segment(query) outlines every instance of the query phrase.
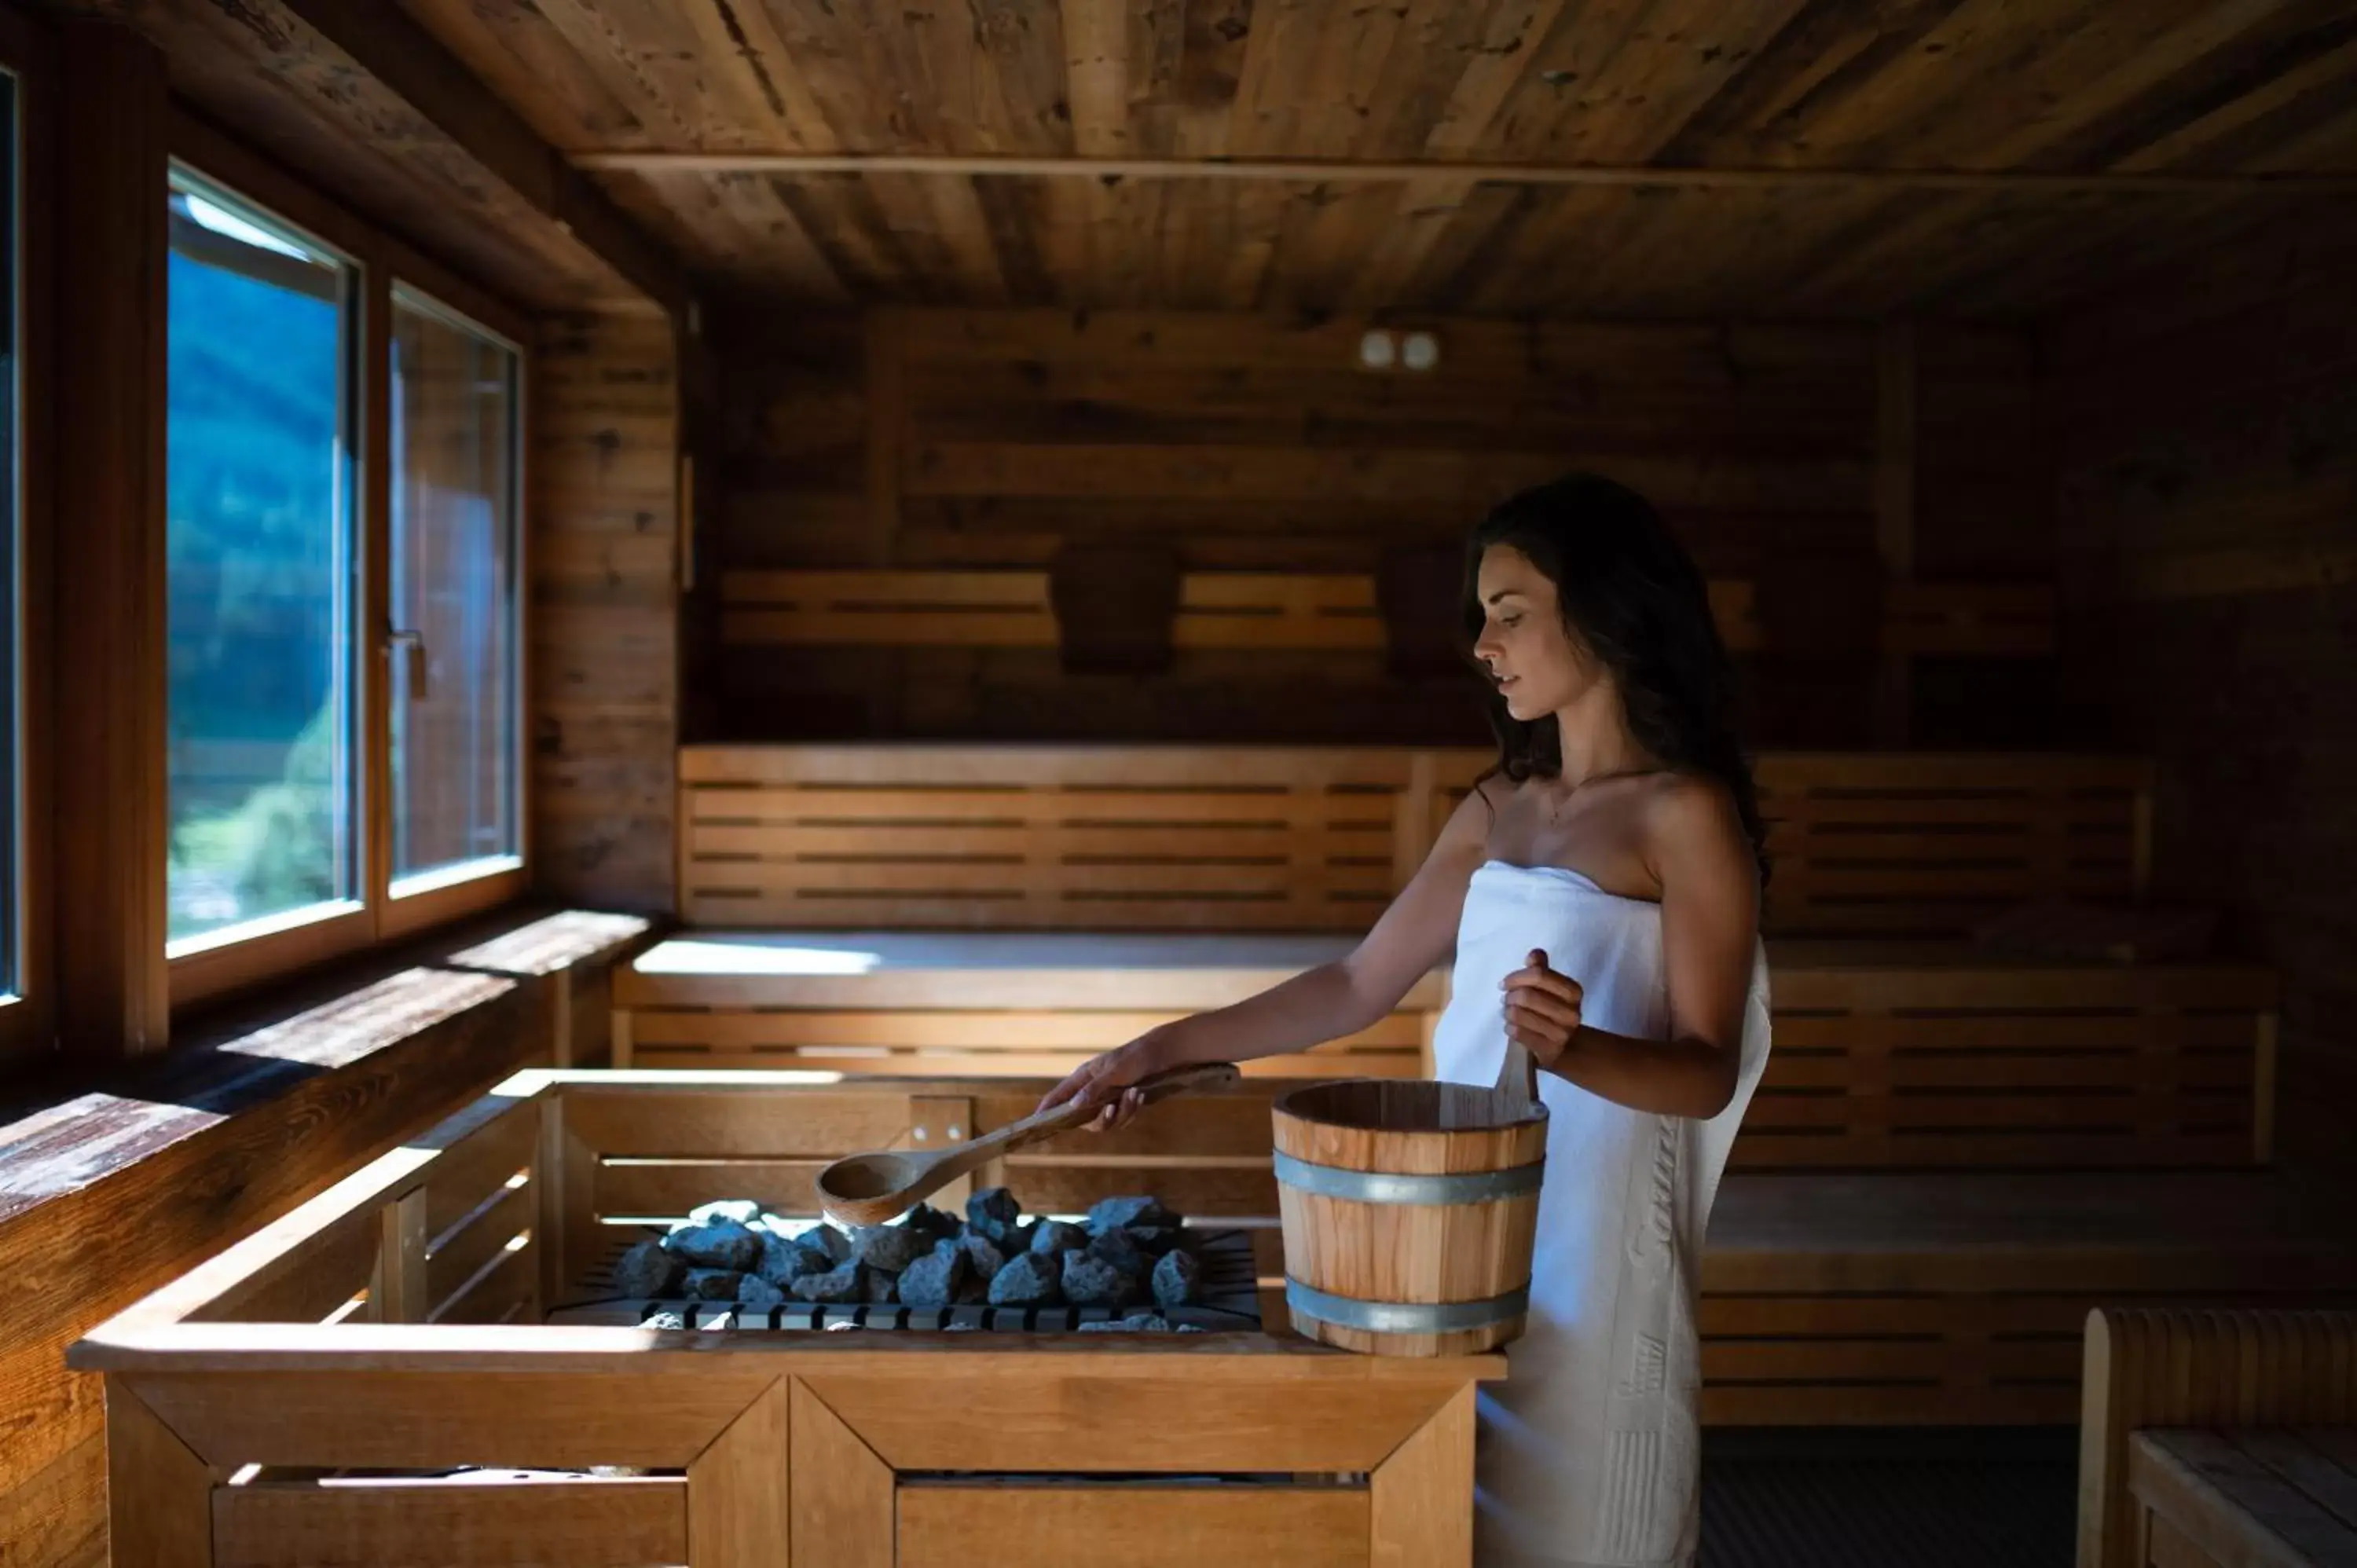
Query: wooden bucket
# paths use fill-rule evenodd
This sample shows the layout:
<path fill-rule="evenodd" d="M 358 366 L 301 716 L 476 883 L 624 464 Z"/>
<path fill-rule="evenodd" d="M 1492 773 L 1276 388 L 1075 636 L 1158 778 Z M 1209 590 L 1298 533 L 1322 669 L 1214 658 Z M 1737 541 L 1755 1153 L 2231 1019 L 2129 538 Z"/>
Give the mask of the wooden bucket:
<path fill-rule="evenodd" d="M 1514 1122 L 1504 1122 L 1494 1090 L 1442 1082 L 1354 1079 L 1304 1086 L 1275 1100 L 1272 1113 L 1289 1305 L 1296 1331 L 1330 1345 L 1379 1355 L 1426 1357 L 1480 1352 L 1511 1341 L 1523 1331 L 1548 1122 L 1543 1104 Z"/>

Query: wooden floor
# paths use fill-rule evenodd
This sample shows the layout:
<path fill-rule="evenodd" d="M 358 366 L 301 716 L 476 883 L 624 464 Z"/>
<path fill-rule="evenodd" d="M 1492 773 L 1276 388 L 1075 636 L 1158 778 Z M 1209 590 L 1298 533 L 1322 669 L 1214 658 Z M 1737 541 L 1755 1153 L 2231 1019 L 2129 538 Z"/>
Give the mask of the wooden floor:
<path fill-rule="evenodd" d="M 1970 1433 L 1946 1429 L 1885 1429 L 1871 1431 L 1717 1431 L 1704 1437 L 1702 1568 L 2072 1568 L 2076 1450 L 2068 1429 L 2003 1429 Z"/>

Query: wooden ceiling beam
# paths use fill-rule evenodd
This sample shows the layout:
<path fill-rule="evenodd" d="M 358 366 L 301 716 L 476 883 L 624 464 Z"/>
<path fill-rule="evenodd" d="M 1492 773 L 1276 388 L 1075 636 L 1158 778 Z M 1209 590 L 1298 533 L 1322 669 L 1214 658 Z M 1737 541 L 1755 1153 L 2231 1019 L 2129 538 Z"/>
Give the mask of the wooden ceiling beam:
<path fill-rule="evenodd" d="M 1399 183 L 1442 178 L 1472 183 L 1634 188 L 1942 190 L 2052 194 L 2233 192 L 2309 197 L 2357 197 L 2357 173 L 2058 173 L 2047 171 L 1652 166 L 1439 161 L 1360 162 L 1344 159 L 1063 157 L 988 155 L 608 151 L 575 153 L 570 163 L 579 170 L 643 174 L 766 173 L 791 177 L 841 174 L 949 175 L 973 177 Z M 330 0 L 297 0 L 306 8 L 327 5 Z"/>
<path fill-rule="evenodd" d="M 640 229 L 606 193 L 478 79 L 440 40 L 391 0 L 282 0 L 286 6 L 537 209 L 625 280 L 675 317 L 684 313 L 692 295 L 688 276 L 678 260 Z"/>

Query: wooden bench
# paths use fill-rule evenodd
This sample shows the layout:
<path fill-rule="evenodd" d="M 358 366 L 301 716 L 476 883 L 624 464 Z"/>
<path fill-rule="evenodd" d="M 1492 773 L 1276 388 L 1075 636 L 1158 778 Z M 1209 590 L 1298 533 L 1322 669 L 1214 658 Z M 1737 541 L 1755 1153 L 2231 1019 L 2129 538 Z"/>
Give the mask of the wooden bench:
<path fill-rule="evenodd" d="M 2265 1164 L 2269 1138 L 2274 1020 L 2272 983 L 2266 972 L 2231 965 L 2136 968 L 1997 961 L 1954 945 L 1796 942 L 1771 945 L 1775 1049 L 1733 1158 L 1738 1168 L 2164 1167 Z M 656 945 L 617 978 L 615 1060 L 620 1066 L 802 1069 L 873 1074 L 1060 1073 L 1161 1022 L 1239 1000 L 1350 950 L 1351 938 L 1284 934 L 1243 938 L 1028 933 L 805 935 L 700 932 Z M 1308 1052 L 1245 1063 L 1247 1073 L 1273 1076 L 1429 1076 L 1429 1034 L 1447 995 L 1447 974 L 1433 973 L 1374 1028 Z"/>
<path fill-rule="evenodd" d="M 2128 1485 L 2138 1514 L 2138 1563 L 2147 1568 L 2357 1568 L 2357 1426 L 2319 1429 L 2154 1430 L 2132 1435 Z"/>
<path fill-rule="evenodd" d="M 2198 1310 L 2181 1308 L 2096 1311 L 2085 1325 L 2078 1568 L 2274 1568 L 2279 1564 L 2357 1562 L 2357 1317 L 2351 1310 Z M 2333 1191 L 2314 1196 L 2338 1204 L 2336 1272 L 2357 1250 L 2347 1246 L 2348 1193 Z M 2317 1440 L 2301 1434 L 2316 1429 L 2338 1429 Z"/>

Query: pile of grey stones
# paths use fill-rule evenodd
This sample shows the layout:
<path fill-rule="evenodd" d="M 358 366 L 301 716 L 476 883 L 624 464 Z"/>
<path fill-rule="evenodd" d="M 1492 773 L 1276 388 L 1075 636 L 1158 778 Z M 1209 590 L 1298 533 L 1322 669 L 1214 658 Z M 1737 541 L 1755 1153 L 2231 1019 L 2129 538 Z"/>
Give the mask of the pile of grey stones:
<path fill-rule="evenodd" d="M 1181 1218 L 1151 1196 L 1111 1197 L 1093 1205 L 1081 1224 L 1042 1217 L 1027 1219 L 1007 1187 L 978 1191 L 967 1201 L 965 1219 L 921 1203 L 895 1223 L 849 1230 L 782 1219 L 750 1200 L 725 1200 L 701 1206 L 663 1237 L 634 1243 L 615 1267 L 614 1286 L 624 1296 L 726 1302 L 759 1311 L 787 1303 L 899 1305 L 934 1308 L 963 1305 L 1105 1306 L 1127 1316 L 1081 1324 L 1082 1330 L 1188 1331 L 1157 1312 L 1200 1300 L 1201 1267 Z"/>

